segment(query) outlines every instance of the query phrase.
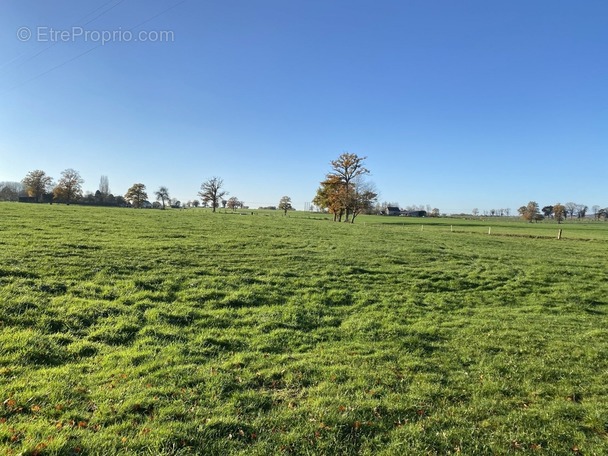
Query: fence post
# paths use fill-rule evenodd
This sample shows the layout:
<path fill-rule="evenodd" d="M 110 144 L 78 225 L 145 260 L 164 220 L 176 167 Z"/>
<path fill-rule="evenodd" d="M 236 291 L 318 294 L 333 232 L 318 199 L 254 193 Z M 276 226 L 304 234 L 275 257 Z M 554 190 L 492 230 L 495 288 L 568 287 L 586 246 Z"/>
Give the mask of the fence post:
<path fill-rule="evenodd" d="M 562 234 L 562 229 L 560 229 L 559 228 L 558 233 L 557 239 L 560 240 L 561 240 Z"/>
<path fill-rule="evenodd" d="M 488 232 L 489 235 L 491 235 L 491 227 L 489 227 Z"/>

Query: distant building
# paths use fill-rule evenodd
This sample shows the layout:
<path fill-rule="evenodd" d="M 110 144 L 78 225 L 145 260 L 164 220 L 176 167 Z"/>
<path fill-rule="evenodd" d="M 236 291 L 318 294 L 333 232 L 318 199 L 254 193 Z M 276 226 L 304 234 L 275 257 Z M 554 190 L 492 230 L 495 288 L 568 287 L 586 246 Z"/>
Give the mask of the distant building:
<path fill-rule="evenodd" d="M 401 215 L 409 217 L 425 217 L 427 216 L 427 212 L 423 210 L 418 210 L 414 211 L 404 211 Z"/>
<path fill-rule="evenodd" d="M 25 196 L 20 196 L 18 200 L 19 202 L 24 203 L 36 203 L 40 202 L 45 203 L 52 203 L 53 201 L 53 194 L 51 193 L 45 193 L 42 197 L 40 201 L 35 197 Z"/>
<path fill-rule="evenodd" d="M 397 216 L 401 215 L 401 209 L 398 207 L 393 207 L 387 206 L 381 213 L 381 215 L 393 216 Z"/>

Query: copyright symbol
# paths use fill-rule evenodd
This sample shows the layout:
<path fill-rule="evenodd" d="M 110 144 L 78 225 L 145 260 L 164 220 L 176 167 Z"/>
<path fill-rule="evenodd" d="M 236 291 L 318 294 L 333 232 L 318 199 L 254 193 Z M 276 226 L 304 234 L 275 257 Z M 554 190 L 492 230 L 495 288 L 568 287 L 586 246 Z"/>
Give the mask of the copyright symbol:
<path fill-rule="evenodd" d="M 21 42 L 29 41 L 32 35 L 32 34 L 31 30 L 27 27 L 22 27 L 17 30 L 17 37 Z"/>

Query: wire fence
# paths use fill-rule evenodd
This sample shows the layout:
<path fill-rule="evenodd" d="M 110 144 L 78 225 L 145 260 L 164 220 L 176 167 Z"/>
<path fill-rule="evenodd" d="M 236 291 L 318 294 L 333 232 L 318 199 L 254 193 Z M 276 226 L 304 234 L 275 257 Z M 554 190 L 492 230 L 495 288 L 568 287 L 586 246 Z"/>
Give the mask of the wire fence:
<path fill-rule="evenodd" d="M 376 227 L 398 230 L 416 231 L 422 233 L 437 234 L 441 233 L 457 235 L 467 234 L 471 235 L 505 237 L 515 237 L 537 239 L 571 240 L 592 241 L 608 241 L 608 224 L 601 223 L 585 225 L 581 224 L 537 224 L 529 225 L 514 222 L 512 227 L 507 224 L 487 224 L 477 223 L 465 224 L 461 223 L 451 224 L 434 222 L 430 223 L 397 222 L 383 223 L 360 221 L 361 225 L 371 228 Z"/>

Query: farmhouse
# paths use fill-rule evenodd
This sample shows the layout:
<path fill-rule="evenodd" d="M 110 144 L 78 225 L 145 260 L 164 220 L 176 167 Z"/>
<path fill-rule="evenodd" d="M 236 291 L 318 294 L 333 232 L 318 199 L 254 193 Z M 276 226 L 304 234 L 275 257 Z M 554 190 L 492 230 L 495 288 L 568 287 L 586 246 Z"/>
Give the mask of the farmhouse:
<path fill-rule="evenodd" d="M 382 215 L 394 216 L 398 216 L 401 215 L 401 210 L 399 207 L 395 207 L 387 206 L 383 212 L 382 210 Z"/>

